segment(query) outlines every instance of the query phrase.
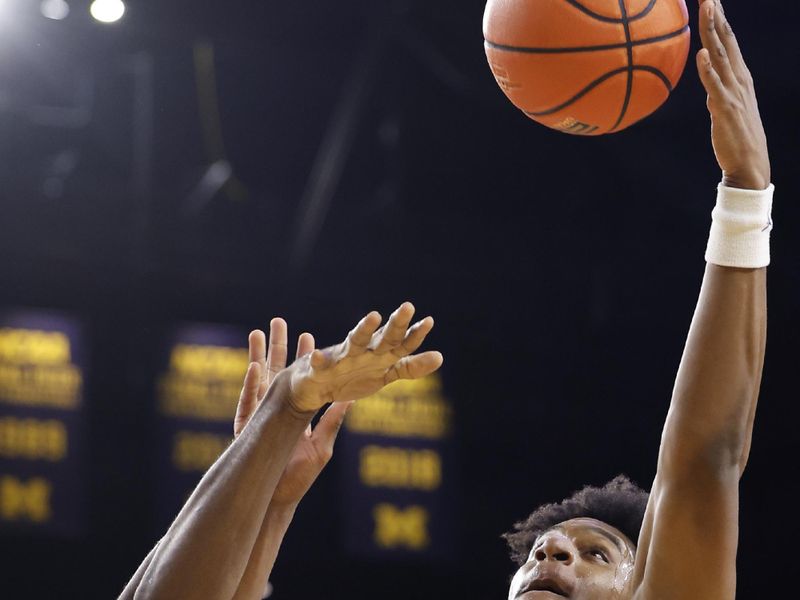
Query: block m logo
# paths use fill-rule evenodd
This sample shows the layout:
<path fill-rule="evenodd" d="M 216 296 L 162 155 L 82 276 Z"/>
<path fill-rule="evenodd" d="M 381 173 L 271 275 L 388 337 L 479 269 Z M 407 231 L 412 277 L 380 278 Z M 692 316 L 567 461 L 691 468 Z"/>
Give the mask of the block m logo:
<path fill-rule="evenodd" d="M 52 487 L 49 482 L 41 478 L 32 478 L 26 482 L 20 480 L 12 476 L 1 476 L 0 481 L 0 519 L 8 521 L 28 520 L 37 523 L 48 521 L 52 514 L 50 502 Z"/>
<path fill-rule="evenodd" d="M 382 503 L 374 506 L 373 513 L 375 521 L 374 540 L 379 547 L 389 549 L 399 547 L 404 547 L 414 550 L 419 550 L 428 546 L 430 542 L 428 531 L 428 524 L 429 516 L 427 510 L 420 506 L 412 506 L 402 509 L 387 503 Z"/>

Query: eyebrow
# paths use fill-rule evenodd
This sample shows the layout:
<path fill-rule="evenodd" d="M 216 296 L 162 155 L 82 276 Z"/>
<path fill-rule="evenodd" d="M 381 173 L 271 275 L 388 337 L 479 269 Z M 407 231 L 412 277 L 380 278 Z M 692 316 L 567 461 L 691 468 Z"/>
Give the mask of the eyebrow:
<path fill-rule="evenodd" d="M 625 555 L 625 549 L 621 539 L 612 533 L 600 527 L 586 524 L 588 525 L 583 525 L 584 528 L 589 530 L 604 537 L 613 543 L 620 553 L 621 555 Z M 564 529 L 560 525 L 552 528 L 564 533 Z"/>

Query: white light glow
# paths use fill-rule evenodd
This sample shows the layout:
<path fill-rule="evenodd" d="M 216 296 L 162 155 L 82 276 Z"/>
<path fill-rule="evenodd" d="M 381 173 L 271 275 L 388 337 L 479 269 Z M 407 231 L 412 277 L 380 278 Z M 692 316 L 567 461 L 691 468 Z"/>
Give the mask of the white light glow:
<path fill-rule="evenodd" d="M 90 7 L 90 14 L 97 20 L 104 23 L 112 23 L 121 19 L 125 11 L 125 4 L 120 0 L 94 0 Z"/>
<path fill-rule="evenodd" d="M 69 4 L 64 0 L 42 0 L 40 4 L 40 8 L 42 15 L 49 19 L 58 20 L 63 20 L 68 16 L 70 11 Z"/>

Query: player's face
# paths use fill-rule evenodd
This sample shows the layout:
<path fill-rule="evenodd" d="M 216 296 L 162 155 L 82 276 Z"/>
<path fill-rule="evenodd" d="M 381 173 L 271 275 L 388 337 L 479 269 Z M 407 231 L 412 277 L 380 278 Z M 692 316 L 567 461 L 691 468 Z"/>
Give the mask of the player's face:
<path fill-rule="evenodd" d="M 615 528 L 595 519 L 580 518 L 570 520 L 553 527 L 540 535 L 534 544 L 527 561 L 515 574 L 509 590 L 509 600 L 557 600 L 565 598 L 572 600 L 625 600 L 631 597 L 631 578 L 634 566 L 635 546 L 625 535 Z"/>

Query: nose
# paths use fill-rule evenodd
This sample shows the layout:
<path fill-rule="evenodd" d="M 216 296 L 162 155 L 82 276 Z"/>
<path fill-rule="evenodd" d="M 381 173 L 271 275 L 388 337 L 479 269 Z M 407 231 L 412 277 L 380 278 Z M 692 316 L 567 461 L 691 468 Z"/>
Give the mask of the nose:
<path fill-rule="evenodd" d="M 534 553 L 534 557 L 537 561 L 542 562 L 548 560 L 556 561 L 568 565 L 572 563 L 573 559 L 573 552 L 570 542 L 566 537 L 558 535 L 549 535 Z"/>

